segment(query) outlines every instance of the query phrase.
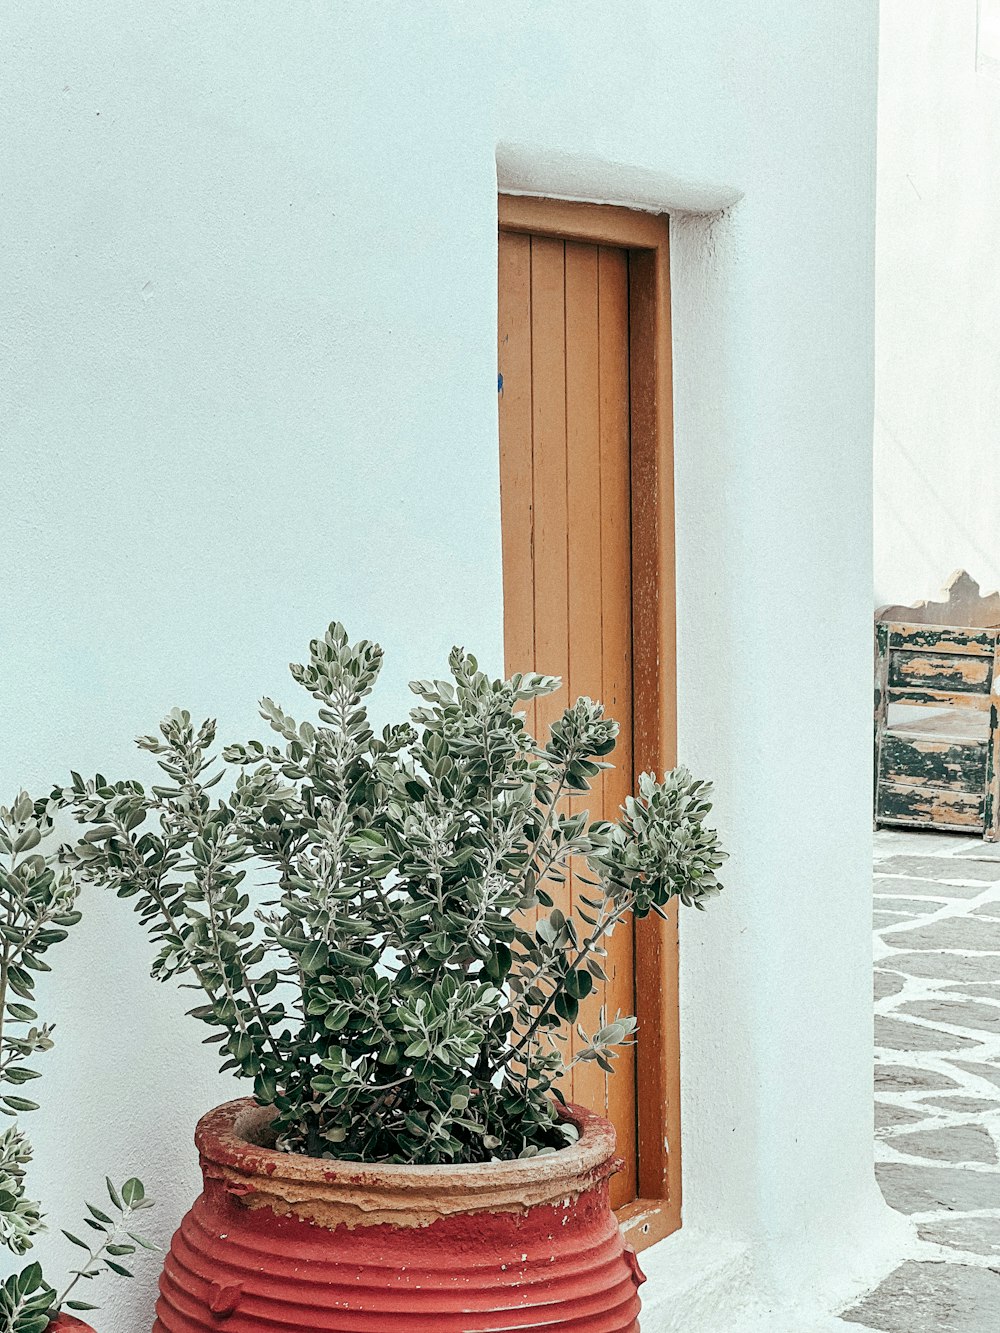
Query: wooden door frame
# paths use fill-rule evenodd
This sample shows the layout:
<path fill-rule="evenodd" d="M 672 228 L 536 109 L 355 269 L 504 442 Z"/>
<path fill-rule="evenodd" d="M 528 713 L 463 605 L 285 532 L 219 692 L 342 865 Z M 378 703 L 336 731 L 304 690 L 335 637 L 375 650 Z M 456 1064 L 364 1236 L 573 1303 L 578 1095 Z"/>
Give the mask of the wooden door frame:
<path fill-rule="evenodd" d="M 676 647 L 672 373 L 668 218 L 618 207 L 501 194 L 498 209 L 499 230 L 619 247 L 629 252 L 630 419 L 632 491 L 632 571 L 634 755 L 635 772 L 668 770 L 676 764 Z M 637 1062 L 638 1200 L 619 1210 L 619 1218 L 631 1244 L 642 1249 L 678 1229 L 681 1219 L 680 1047 L 678 1013 L 678 945 L 676 902 L 665 921 L 654 916 L 635 924 L 635 986 L 637 1015 L 645 1046 L 660 1057 Z"/>

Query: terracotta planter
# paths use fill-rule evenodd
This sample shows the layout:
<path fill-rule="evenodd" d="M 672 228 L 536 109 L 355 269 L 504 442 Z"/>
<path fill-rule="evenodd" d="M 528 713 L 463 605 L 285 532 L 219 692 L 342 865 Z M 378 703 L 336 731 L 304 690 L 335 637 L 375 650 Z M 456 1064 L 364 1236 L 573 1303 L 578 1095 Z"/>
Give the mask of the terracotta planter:
<path fill-rule="evenodd" d="M 468 1167 L 365 1166 L 287 1155 L 265 1147 L 270 1113 L 247 1099 L 227 1103 L 202 1119 L 196 1132 L 205 1188 L 175 1234 L 161 1280 L 154 1333 L 271 1333 L 499 1333 L 506 1330 L 557 1330 L 561 1333 L 638 1333 L 640 1271 L 609 1207 L 608 1181 L 618 1167 L 612 1125 L 579 1107 L 568 1112 L 582 1133 L 574 1147 L 533 1160 Z"/>
<path fill-rule="evenodd" d="M 91 1326 L 72 1316 L 64 1313 L 59 1315 L 56 1319 L 49 1324 L 46 1333 L 96 1333 Z"/>

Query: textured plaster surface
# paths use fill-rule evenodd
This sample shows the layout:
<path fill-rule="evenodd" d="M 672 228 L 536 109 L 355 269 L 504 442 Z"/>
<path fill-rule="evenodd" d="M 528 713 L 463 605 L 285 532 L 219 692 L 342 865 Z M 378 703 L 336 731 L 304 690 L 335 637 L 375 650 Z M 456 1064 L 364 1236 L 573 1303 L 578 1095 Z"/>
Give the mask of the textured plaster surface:
<path fill-rule="evenodd" d="M 876 355 L 877 363 L 876 424 L 874 438 L 875 516 L 875 593 L 877 603 L 906 602 L 934 595 L 953 568 L 967 567 L 988 591 L 1000 587 L 1000 546 L 995 539 L 1000 513 L 1000 490 L 982 483 L 995 458 L 997 413 L 1000 409 L 1000 320 L 1000 267 L 995 260 L 1000 217 L 1000 68 L 977 66 L 977 18 L 982 36 L 987 15 L 996 23 L 997 0 L 882 0 L 880 12 Z"/>
<path fill-rule="evenodd" d="M 731 853 L 725 899 L 683 925 L 682 1006 L 685 1225 L 753 1251 L 757 1268 L 809 1293 L 855 1282 L 854 1264 L 879 1270 L 884 1209 L 871 1174 L 869 813 L 864 769 L 870 750 L 870 570 L 876 7 L 872 3 L 707 5 L 696 0 L 504 0 L 271 5 L 212 0 L 91 0 L 87 5 L 4 5 L 0 25 L 4 328 L 0 452 L 5 504 L 0 531 L 0 798 L 64 781 L 69 771 L 152 775 L 131 743 L 176 704 L 218 719 L 220 740 L 259 734 L 258 696 L 300 707 L 285 666 L 333 616 L 387 648 L 377 725 L 409 707 L 408 679 L 439 672 L 454 642 L 500 667 L 503 621 L 497 428 L 497 184 L 679 211 L 671 218 L 681 758 L 717 784 L 715 814 Z M 112 1175 L 140 1172 L 158 1201 L 149 1227 L 163 1246 L 199 1187 L 191 1133 L 201 1113 L 246 1089 L 221 1076 L 185 993 L 147 978 L 151 953 L 126 904 L 93 893 L 40 998 L 58 1038 L 45 1070 L 30 1181 L 52 1222 L 40 1256 L 58 1273 L 74 1256 L 60 1233 Z M 141 1333 L 150 1326 L 156 1257 L 135 1278 L 101 1290 L 100 1333 Z M 788 720 L 816 704 L 816 643 L 837 644 L 821 667 L 827 734 L 819 773 L 812 734 Z M 677 1287 L 662 1282 L 651 1258 L 647 1298 L 685 1326 Z M 687 1300 L 700 1303 L 706 1274 L 692 1270 Z M 790 829 L 809 829 L 808 866 Z"/>
<path fill-rule="evenodd" d="M 845 1323 L 887 1333 L 993 1333 L 1000 1325 L 1000 943 L 995 920 L 1000 914 L 1000 851 L 978 840 L 880 831 L 875 840 L 876 1173 L 887 1202 L 917 1224 L 911 1254 L 874 1291 L 843 1315 Z"/>

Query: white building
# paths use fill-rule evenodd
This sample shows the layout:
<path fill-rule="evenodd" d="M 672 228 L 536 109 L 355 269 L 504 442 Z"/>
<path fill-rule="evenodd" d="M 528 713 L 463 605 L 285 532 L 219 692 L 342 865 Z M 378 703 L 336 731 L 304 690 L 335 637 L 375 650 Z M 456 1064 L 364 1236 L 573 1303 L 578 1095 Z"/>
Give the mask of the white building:
<path fill-rule="evenodd" d="M 332 617 L 387 646 L 386 708 L 406 707 L 405 680 L 436 670 L 454 641 L 501 665 L 503 617 L 496 371 L 498 191 L 615 204 L 671 217 L 679 754 L 717 783 L 719 823 L 731 853 L 725 900 L 681 929 L 683 1228 L 645 1253 L 645 1331 L 680 1329 L 727 1333 L 756 1311 L 769 1333 L 804 1332 L 890 1266 L 901 1221 L 885 1209 L 872 1178 L 869 753 L 876 6 L 867 0 L 831 5 L 521 0 L 479 5 L 315 0 L 297 5 L 92 2 L 89 6 L 10 6 L 3 18 L 2 248 L 3 332 L 0 791 L 45 790 L 69 769 L 134 772 L 132 739 L 176 703 L 218 717 L 224 737 L 257 734 L 257 695 L 289 696 L 285 663 Z M 191 1001 L 148 980 L 146 940 L 123 904 L 94 897 L 43 1001 L 61 1040 L 47 1062 L 32 1181 L 53 1220 L 74 1219 L 108 1172 L 139 1172 L 160 1201 L 154 1222 L 164 1243 L 198 1186 L 191 1132 L 198 1115 L 233 1092 L 185 1011 Z M 156 1262 L 133 1287 L 109 1294 L 105 1333 L 141 1333 L 149 1324 Z M 54 1265 L 67 1258 L 58 1237 L 45 1243 Z"/>
<path fill-rule="evenodd" d="M 1000 320 L 1000 265 L 997 258 L 1000 202 L 1000 5 L 994 0 L 926 0 L 919 5 L 883 0 L 879 84 L 879 126 L 877 378 L 875 449 L 875 603 L 907 603 L 934 595 L 954 568 L 966 568 L 987 591 L 1000 587 L 1000 497 L 994 483 L 1000 439 Z"/>

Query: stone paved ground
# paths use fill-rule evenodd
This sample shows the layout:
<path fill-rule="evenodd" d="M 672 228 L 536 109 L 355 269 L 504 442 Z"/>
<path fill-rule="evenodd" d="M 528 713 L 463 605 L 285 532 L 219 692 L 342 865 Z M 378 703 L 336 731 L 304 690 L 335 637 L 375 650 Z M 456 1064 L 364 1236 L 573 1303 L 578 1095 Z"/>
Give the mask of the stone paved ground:
<path fill-rule="evenodd" d="M 1000 888 L 1000 847 L 949 835 L 879 831 L 875 840 L 876 1169 L 883 1194 L 893 1207 L 912 1216 L 919 1232 L 912 1257 L 842 1319 L 855 1327 L 892 1333 L 1000 1333 Z"/>

